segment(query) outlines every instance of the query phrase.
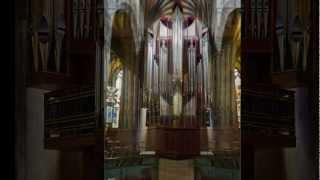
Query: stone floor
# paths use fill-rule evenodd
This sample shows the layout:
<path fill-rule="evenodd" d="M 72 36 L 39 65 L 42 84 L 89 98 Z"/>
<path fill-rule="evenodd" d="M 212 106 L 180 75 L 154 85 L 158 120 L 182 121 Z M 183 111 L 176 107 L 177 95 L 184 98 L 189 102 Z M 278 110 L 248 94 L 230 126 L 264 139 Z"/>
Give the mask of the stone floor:
<path fill-rule="evenodd" d="M 135 180 L 199 180 L 207 179 L 232 180 L 240 180 L 240 174 L 239 159 L 235 157 L 227 159 L 227 157 L 202 156 L 193 159 L 183 160 L 173 160 L 161 158 L 160 159 L 154 156 L 138 156 L 136 157 L 130 157 L 107 159 L 105 161 L 105 180 L 122 180 L 126 179 Z"/>

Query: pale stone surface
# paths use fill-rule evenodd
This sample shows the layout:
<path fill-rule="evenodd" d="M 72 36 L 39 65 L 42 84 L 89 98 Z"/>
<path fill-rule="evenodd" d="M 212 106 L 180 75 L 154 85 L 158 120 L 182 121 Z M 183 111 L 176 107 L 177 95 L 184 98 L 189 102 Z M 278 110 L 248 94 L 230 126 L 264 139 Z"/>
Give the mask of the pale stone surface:
<path fill-rule="evenodd" d="M 166 159 L 160 159 L 159 162 L 159 180 L 194 180 L 194 173 L 193 160 L 182 160 L 178 161 Z"/>
<path fill-rule="evenodd" d="M 32 88 L 28 88 L 26 95 L 26 111 L 27 115 L 26 120 L 26 134 L 25 132 L 26 140 L 26 175 L 25 180 L 59 180 L 59 164 L 60 156 L 58 151 L 48 150 L 44 149 L 44 96 L 43 96 L 46 90 Z"/>

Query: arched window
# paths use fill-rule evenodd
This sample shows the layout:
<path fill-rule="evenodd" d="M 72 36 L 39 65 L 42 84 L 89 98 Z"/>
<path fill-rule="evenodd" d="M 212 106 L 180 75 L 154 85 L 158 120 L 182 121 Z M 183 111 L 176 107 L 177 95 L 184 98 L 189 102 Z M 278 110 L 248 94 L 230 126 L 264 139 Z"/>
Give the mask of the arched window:
<path fill-rule="evenodd" d="M 241 111 L 241 77 L 240 70 L 237 68 L 234 69 L 235 82 L 235 86 L 236 100 L 236 107 L 237 115 L 237 119 L 239 123 L 239 127 L 240 127 Z"/>
<path fill-rule="evenodd" d="M 120 109 L 121 95 L 123 83 L 123 59 L 117 55 L 114 51 L 111 51 L 111 59 L 110 63 L 108 67 L 108 78 L 107 83 L 105 86 L 106 90 L 105 91 L 105 119 L 106 127 L 117 128 L 119 127 L 120 113 Z"/>

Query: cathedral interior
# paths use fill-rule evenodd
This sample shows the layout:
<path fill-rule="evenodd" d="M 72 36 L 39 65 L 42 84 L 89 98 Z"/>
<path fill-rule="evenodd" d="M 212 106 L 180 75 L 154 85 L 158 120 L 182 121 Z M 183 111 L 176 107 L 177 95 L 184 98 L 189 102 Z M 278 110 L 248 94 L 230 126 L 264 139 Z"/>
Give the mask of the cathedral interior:
<path fill-rule="evenodd" d="M 134 179 L 141 177 L 148 179 L 210 179 L 214 178 L 231 179 L 240 179 L 240 173 L 240 108 L 240 34 L 241 28 L 240 1 L 230 1 L 229 3 L 185 0 L 186 1 L 147 1 L 143 3 L 124 1 L 108 1 L 105 8 L 107 14 L 105 30 L 106 44 L 105 64 L 104 91 L 105 131 L 106 135 L 105 146 L 105 179 L 119 179 L 123 178 Z M 125 165 L 117 166 L 122 161 Z M 140 162 L 134 161 L 140 158 Z"/>
<path fill-rule="evenodd" d="M 15 89 L 15 134 L 16 180 L 151 180 L 299 180 L 316 179 L 317 166 L 318 130 L 319 28 L 319 3 L 311 0 L 102 0 L 16 0 L 15 33 L 16 68 Z"/>

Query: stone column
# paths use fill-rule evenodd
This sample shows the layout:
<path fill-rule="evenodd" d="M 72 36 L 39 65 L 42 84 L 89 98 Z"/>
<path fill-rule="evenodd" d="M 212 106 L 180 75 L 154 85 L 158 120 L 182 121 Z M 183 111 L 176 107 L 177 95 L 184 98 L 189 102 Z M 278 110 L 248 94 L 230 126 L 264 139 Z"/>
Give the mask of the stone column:
<path fill-rule="evenodd" d="M 219 99 L 220 99 L 219 103 L 220 115 L 221 127 L 224 127 L 225 125 L 225 112 L 224 114 L 225 108 L 225 99 L 224 101 L 225 95 L 225 64 L 226 54 L 226 50 L 227 49 L 223 48 L 220 61 L 219 71 L 220 79 L 219 77 L 220 90 L 219 95 L 220 95 Z"/>
<path fill-rule="evenodd" d="M 28 88 L 26 95 L 26 127 L 24 135 L 26 139 L 26 151 L 25 155 L 26 165 L 26 180 L 40 180 L 44 179 L 51 180 L 55 180 L 59 179 L 60 163 L 59 165 L 60 157 L 60 152 L 53 150 L 48 150 L 44 149 L 44 94 L 48 92 L 48 90 L 38 89 L 32 88 Z"/>
<path fill-rule="evenodd" d="M 216 58 L 217 57 L 215 65 L 215 70 L 216 82 L 215 93 L 214 91 L 215 95 L 215 103 L 216 113 L 215 111 L 216 115 L 217 119 L 216 118 L 217 125 L 221 126 L 219 125 L 221 124 L 220 115 L 220 85 L 221 87 L 220 82 L 220 67 L 219 67 L 221 63 L 221 57 L 220 52 L 217 52 Z"/>
<path fill-rule="evenodd" d="M 225 72 L 226 79 L 225 84 L 226 82 L 226 92 L 225 113 L 226 121 L 228 128 L 231 124 L 233 119 L 232 118 L 232 111 L 231 107 L 232 101 L 232 84 L 235 83 L 230 80 L 232 80 L 231 76 L 232 77 L 231 71 L 232 67 L 232 60 L 233 56 L 232 52 L 232 48 L 229 44 L 227 47 L 226 70 L 226 74 Z"/>
<path fill-rule="evenodd" d="M 307 88 L 297 88 L 295 92 L 295 115 L 296 139 L 297 159 L 297 163 L 299 171 L 297 175 L 298 175 L 298 179 L 313 179 L 313 172 L 312 172 L 314 165 L 314 157 L 312 157 L 312 146 L 313 142 L 312 133 L 312 128 L 311 109 L 310 104 L 308 101 L 308 96 L 309 96 Z"/>

